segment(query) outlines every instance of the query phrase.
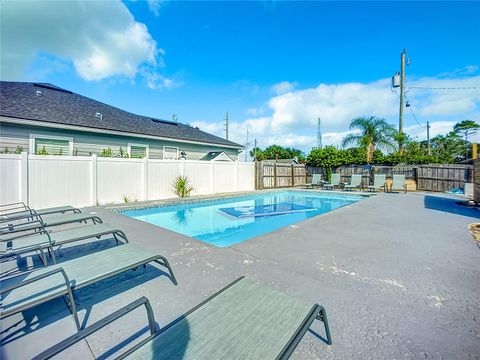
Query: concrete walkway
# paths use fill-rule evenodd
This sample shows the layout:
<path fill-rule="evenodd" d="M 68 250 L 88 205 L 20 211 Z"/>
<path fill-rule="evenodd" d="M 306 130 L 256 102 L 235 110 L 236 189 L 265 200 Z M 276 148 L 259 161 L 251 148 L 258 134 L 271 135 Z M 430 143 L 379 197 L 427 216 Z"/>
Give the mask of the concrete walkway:
<path fill-rule="evenodd" d="M 292 358 L 299 359 L 480 359 L 480 250 L 468 232 L 467 225 L 480 219 L 480 211 L 457 205 L 453 198 L 413 193 L 408 194 L 380 194 L 371 198 L 228 248 L 216 248 L 182 235 L 99 208 L 84 209 L 98 212 L 104 221 L 123 228 L 132 243 L 164 255 L 169 259 L 180 284 L 176 288 L 159 269 L 153 266 L 129 272 L 78 291 L 77 296 L 80 320 L 88 325 L 143 295 L 150 298 L 159 326 L 163 326 L 242 274 L 249 276 L 311 303 L 318 302 L 327 308 L 334 343 L 329 347 L 318 338 L 323 334 L 320 324 L 316 323 L 302 341 Z M 76 331 L 74 323 L 63 301 L 57 301 L 2 321 L 2 359 L 28 358 Z M 106 351 L 110 356 L 122 346 L 134 343 L 146 336 L 146 316 L 141 309 L 84 341 L 68 354 L 68 358 L 87 358 L 92 352 L 97 356 Z M 56 257 L 61 261 L 113 246 L 115 242 L 109 240 L 95 244 L 87 244 L 61 249 Z M 26 265 L 25 261 L 2 263 L 2 268 Z"/>

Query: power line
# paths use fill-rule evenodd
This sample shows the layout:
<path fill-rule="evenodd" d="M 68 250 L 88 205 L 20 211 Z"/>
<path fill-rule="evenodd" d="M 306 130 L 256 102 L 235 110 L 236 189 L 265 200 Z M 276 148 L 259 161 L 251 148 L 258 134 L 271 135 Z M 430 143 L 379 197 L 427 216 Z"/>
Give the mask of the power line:
<path fill-rule="evenodd" d="M 413 110 L 411 105 L 407 107 L 409 108 L 412 115 L 417 123 L 421 128 L 425 128 L 425 126 L 420 123 L 417 118 L 414 112 L 413 111 Z M 409 99 L 406 98 L 407 102 L 408 105 L 410 103 Z"/>
<path fill-rule="evenodd" d="M 426 127 L 422 125 L 418 120 L 414 112 L 413 111 L 412 107 L 410 106 L 409 108 L 414 118 L 417 123 L 421 128 L 425 128 Z"/>
<path fill-rule="evenodd" d="M 410 89 L 414 89 L 431 90 L 480 90 L 480 86 L 466 87 L 426 87 L 416 86 L 412 86 L 408 88 Z"/>

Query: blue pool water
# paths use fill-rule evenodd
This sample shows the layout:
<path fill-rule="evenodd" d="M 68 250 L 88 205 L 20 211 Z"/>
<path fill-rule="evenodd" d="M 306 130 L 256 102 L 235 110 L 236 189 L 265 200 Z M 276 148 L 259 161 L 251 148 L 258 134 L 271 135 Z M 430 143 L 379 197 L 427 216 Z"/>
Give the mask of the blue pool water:
<path fill-rule="evenodd" d="M 364 198 L 360 196 L 344 194 L 287 191 L 283 192 L 275 192 L 239 197 L 226 198 L 172 206 L 125 211 L 121 214 L 140 220 L 183 234 L 219 247 L 226 247 L 281 228 L 355 202 Z"/>

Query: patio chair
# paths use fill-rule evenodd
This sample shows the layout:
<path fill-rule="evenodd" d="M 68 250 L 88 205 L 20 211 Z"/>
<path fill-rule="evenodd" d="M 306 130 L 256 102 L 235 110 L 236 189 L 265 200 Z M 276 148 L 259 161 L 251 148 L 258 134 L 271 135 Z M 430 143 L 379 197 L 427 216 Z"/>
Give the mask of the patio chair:
<path fill-rule="evenodd" d="M 94 224 L 98 223 L 102 223 L 102 221 L 98 216 L 93 214 L 79 213 L 70 214 L 46 218 L 48 219 L 43 219 L 41 215 L 36 214 L 36 213 L 33 209 L 34 215 L 34 219 L 28 221 L 17 223 L 12 223 L 7 225 L 0 228 L 0 236 L 21 232 L 35 230 L 40 228 L 38 227 L 50 227 L 67 224 L 79 222 L 86 222 L 90 219 Z"/>
<path fill-rule="evenodd" d="M 56 263 L 54 248 L 69 243 L 83 240 L 95 237 L 99 240 L 101 236 L 112 234 L 118 244 L 119 238 L 125 243 L 129 242 L 124 232 L 107 224 L 101 224 L 97 225 L 91 225 L 53 232 L 48 232 L 43 228 L 35 235 L 27 236 L 14 239 L 10 241 L 0 241 L 0 258 L 8 258 L 26 253 L 37 252 L 44 266 L 47 266 L 47 259 L 43 250 L 47 250 L 52 258 L 54 263 Z"/>
<path fill-rule="evenodd" d="M 119 358 L 144 359 L 288 359 L 291 355 L 314 320 L 322 320 L 325 330 L 327 344 L 332 344 L 326 312 L 323 307 L 317 304 L 311 305 L 252 280 L 241 277 L 164 327 L 157 330 L 152 308 L 147 298 L 142 297 L 36 356 L 35 360 L 49 359 L 134 310 L 145 305 L 149 324 L 150 336 L 120 355 Z"/>
<path fill-rule="evenodd" d="M 0 319 L 7 317 L 60 297 L 66 296 L 78 330 L 81 328 L 73 297 L 73 291 L 124 272 L 152 262 L 156 262 L 166 268 L 173 283 L 177 285 L 176 279 L 166 258 L 129 244 L 125 244 L 51 266 L 25 274 L 18 275 L 0 282 L 1 305 L 0 310 Z M 14 280 L 13 284 L 4 287 L 3 282 Z"/>
<path fill-rule="evenodd" d="M 27 218 L 32 218 L 36 215 L 47 215 L 59 213 L 64 214 L 67 212 L 80 213 L 82 212 L 80 210 L 71 206 L 64 206 L 48 208 L 37 210 L 33 210 L 27 206 L 22 210 L 18 210 L 6 213 L 0 214 L 0 222 L 4 222 L 22 219 Z"/>
<path fill-rule="evenodd" d="M 323 188 L 328 189 L 334 189 L 335 187 L 339 187 L 340 183 L 340 174 L 336 173 L 332 174 L 331 173 L 331 178 L 330 183 L 325 183 L 323 186 Z"/>
<path fill-rule="evenodd" d="M 390 188 L 390 191 L 403 191 L 405 194 L 407 191 L 407 185 L 405 179 L 405 175 L 393 175 L 393 179 L 392 184 Z"/>
<path fill-rule="evenodd" d="M 374 181 L 373 185 L 370 185 L 366 188 L 370 191 L 375 191 L 378 189 L 383 189 L 384 192 L 386 192 L 386 175 L 382 174 L 375 174 L 374 177 Z"/>
<path fill-rule="evenodd" d="M 352 174 L 350 184 L 344 184 L 344 190 L 349 190 L 358 189 L 361 187 L 362 179 L 362 175 L 360 174 Z"/>
<path fill-rule="evenodd" d="M 307 184 L 304 184 L 308 187 L 312 187 L 313 188 L 315 186 L 323 186 L 325 183 L 326 182 L 321 179 L 321 174 L 312 174 L 312 179 L 311 183 Z"/>

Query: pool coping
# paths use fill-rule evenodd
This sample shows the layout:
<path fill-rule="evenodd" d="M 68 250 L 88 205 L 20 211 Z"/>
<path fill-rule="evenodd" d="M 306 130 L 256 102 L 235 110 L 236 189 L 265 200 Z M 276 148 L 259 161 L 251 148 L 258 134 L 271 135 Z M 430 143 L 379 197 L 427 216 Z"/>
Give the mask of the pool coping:
<path fill-rule="evenodd" d="M 130 203 L 122 204 L 111 204 L 102 206 L 102 208 L 118 213 L 129 211 L 141 210 L 153 208 L 160 208 L 188 204 L 193 204 L 231 198 L 236 198 L 254 195 L 259 195 L 268 193 L 289 191 L 308 192 L 337 195 L 342 195 L 338 197 L 343 197 L 349 195 L 360 196 L 364 198 L 368 198 L 377 194 L 373 193 L 369 193 L 354 191 L 348 192 L 342 191 L 302 188 L 290 188 L 279 188 L 258 190 L 239 192 L 223 193 L 204 195 L 195 196 L 183 198 L 173 198 L 154 200 L 135 202 L 134 204 Z"/>

